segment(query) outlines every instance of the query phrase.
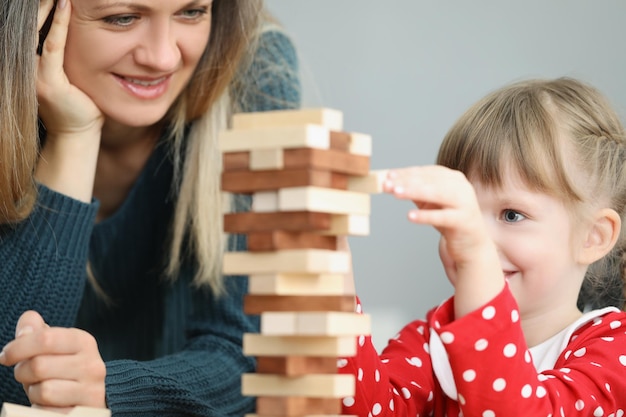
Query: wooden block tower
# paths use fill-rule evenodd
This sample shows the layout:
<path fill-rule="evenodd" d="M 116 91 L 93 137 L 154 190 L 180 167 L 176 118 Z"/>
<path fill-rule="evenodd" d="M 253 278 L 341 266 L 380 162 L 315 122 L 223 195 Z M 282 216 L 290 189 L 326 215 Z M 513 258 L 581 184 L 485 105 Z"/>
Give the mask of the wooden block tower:
<path fill-rule="evenodd" d="M 368 135 L 343 132 L 343 113 L 330 109 L 312 109 L 240 114 L 234 116 L 232 129 L 221 133 L 220 142 L 223 158 L 222 189 L 230 193 L 252 194 L 252 211 L 244 213 L 227 213 L 224 219 L 225 232 L 247 235 L 248 252 L 226 253 L 222 272 L 227 275 L 249 275 L 249 292 L 243 304 L 246 314 L 261 315 L 261 334 L 245 334 L 243 344 L 244 354 L 257 358 L 257 373 L 242 375 L 242 395 L 257 397 L 257 417 L 294 417 L 340 415 L 342 398 L 354 395 L 354 377 L 337 373 L 337 358 L 353 356 L 356 351 L 356 336 L 370 333 L 370 317 L 354 312 L 354 292 L 345 282 L 352 270 L 349 251 L 340 247 L 346 236 L 369 235 L 370 193 L 379 191 L 382 174 L 370 171 L 371 139 Z"/>

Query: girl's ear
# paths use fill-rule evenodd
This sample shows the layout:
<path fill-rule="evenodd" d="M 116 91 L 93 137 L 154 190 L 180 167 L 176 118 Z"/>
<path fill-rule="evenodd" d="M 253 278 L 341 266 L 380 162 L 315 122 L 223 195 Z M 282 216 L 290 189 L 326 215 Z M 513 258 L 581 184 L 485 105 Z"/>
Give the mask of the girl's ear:
<path fill-rule="evenodd" d="M 580 251 L 578 261 L 585 265 L 589 265 L 607 255 L 613 248 L 619 236 L 621 227 L 621 220 L 619 215 L 614 209 L 604 208 L 596 212 L 587 234 L 584 244 Z"/>

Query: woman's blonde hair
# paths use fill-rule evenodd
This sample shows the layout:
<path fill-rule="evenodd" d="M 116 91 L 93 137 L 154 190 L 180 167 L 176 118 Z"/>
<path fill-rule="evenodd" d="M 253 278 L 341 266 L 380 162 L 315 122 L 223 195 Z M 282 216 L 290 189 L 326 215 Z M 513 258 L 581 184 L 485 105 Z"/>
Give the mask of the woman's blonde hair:
<path fill-rule="evenodd" d="M 547 193 L 564 201 L 574 214 L 583 215 L 585 209 L 597 202 L 618 211 L 624 225 L 626 205 L 626 146 L 624 129 L 617 115 L 605 97 L 596 89 L 580 81 L 568 77 L 553 80 L 531 80 L 514 83 L 488 95 L 473 106 L 458 120 L 445 137 L 437 158 L 439 164 L 458 170 L 488 186 L 501 187 L 502 174 L 508 166 L 517 171 L 528 186 L 538 191 Z M 624 267 L 622 257 L 624 250 L 624 227 L 621 236 L 611 254 L 589 267 L 578 304 L 611 304 L 624 308 Z"/>
<path fill-rule="evenodd" d="M 208 284 L 216 295 L 223 293 L 222 266 L 221 260 L 226 237 L 223 231 L 223 214 L 229 205 L 229 200 L 223 196 L 220 190 L 221 164 L 221 155 L 218 144 L 218 133 L 227 127 L 232 108 L 228 88 L 238 71 L 242 70 L 247 54 L 256 42 L 263 3 L 259 0 L 214 0 L 212 7 L 212 24 L 209 42 L 202 58 L 188 86 L 173 106 L 167 117 L 171 130 L 175 171 L 175 183 L 178 188 L 174 191 L 178 196 L 173 223 L 169 258 L 166 273 L 170 277 L 175 278 L 181 266 L 182 259 L 191 256 L 198 266 L 193 283 L 200 285 Z M 189 248 L 191 254 L 184 253 L 183 248 Z"/>
<path fill-rule="evenodd" d="M 33 174 L 38 152 L 36 78 L 36 67 L 35 56 L 37 36 L 37 15 L 39 0 L 1 0 L 0 15 L 0 224 L 14 223 L 24 219 L 30 214 L 36 199 L 36 191 Z"/>

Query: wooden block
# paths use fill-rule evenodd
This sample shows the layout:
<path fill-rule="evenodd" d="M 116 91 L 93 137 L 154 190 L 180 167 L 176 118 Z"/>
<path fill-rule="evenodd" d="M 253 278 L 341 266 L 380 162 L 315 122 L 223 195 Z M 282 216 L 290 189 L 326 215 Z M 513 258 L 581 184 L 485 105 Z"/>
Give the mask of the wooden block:
<path fill-rule="evenodd" d="M 221 189 L 228 192 L 248 194 L 254 192 L 275 190 L 288 187 L 312 186 L 323 187 L 346 190 L 348 185 L 349 177 L 345 174 L 334 173 L 330 171 L 317 170 L 313 169 L 284 169 L 286 170 L 243 171 L 245 170 L 223 172 L 221 176 Z"/>
<path fill-rule="evenodd" d="M 368 176 L 360 177 L 353 176 L 348 179 L 348 185 L 347 190 L 372 194 L 382 193 L 383 189 L 383 184 L 387 177 L 388 170 L 377 170 L 375 171 L 371 171 Z"/>
<path fill-rule="evenodd" d="M 332 215 L 328 213 L 324 213 L 305 211 L 297 211 L 295 212 L 281 212 L 259 213 L 250 212 L 236 213 L 229 213 L 224 216 L 224 231 L 231 233 L 240 233 L 259 232 L 277 230 L 293 231 L 295 232 L 320 231 L 327 230 L 331 227 Z"/>
<path fill-rule="evenodd" d="M 264 213 L 275 212 L 279 211 L 279 196 L 278 191 L 261 191 L 255 192 L 252 196 L 252 201 L 251 210 L 258 213 Z"/>
<path fill-rule="evenodd" d="M 355 214 L 370 215 L 370 195 L 368 194 L 310 186 L 305 187 L 283 188 L 278 190 L 278 203 L 279 211 L 307 211 L 326 212 L 334 214 Z"/>
<path fill-rule="evenodd" d="M 360 155 L 355 155 L 336 150 L 297 148 L 295 149 L 285 149 L 283 155 L 285 168 L 298 168 L 307 167 L 331 170 L 335 172 L 344 173 L 351 175 L 369 175 L 370 159 L 368 156 Z"/>
<path fill-rule="evenodd" d="M 260 356 L 256 358 L 256 372 L 264 374 L 275 374 L 289 376 L 297 376 L 311 374 L 330 374 L 337 373 L 337 358 L 333 357 L 297 356 L 288 356 L 274 357 Z"/>
<path fill-rule="evenodd" d="M 259 415 L 284 416 L 287 417 L 300 417 L 312 414 L 328 415 L 329 414 L 340 414 L 342 410 L 342 404 L 341 399 L 337 399 L 298 397 L 273 397 L 263 396 L 256 399 L 256 410 Z"/>
<path fill-rule="evenodd" d="M 68 413 L 59 413 L 48 410 L 35 407 L 31 407 L 8 403 L 4 402 L 2 406 L 1 417 L 83 417 L 109 417 L 111 414 L 110 410 L 105 408 L 96 408 L 80 406 L 75 407 Z"/>
<path fill-rule="evenodd" d="M 278 110 L 260 112 L 242 113 L 234 114 L 232 118 L 232 129 L 244 129 L 290 125 L 315 124 L 324 126 L 331 130 L 343 130 L 343 113 L 334 109 L 322 108 L 316 109 Z"/>
<path fill-rule="evenodd" d="M 352 267 L 349 253 L 317 249 L 292 249 L 272 252 L 229 252 L 224 254 L 223 261 L 223 273 L 227 275 L 242 275 L 272 273 L 348 273 Z"/>
<path fill-rule="evenodd" d="M 337 236 L 325 236 L 318 234 L 307 232 L 302 233 L 277 230 L 268 232 L 254 232 L 247 235 L 248 251 L 272 251 L 288 249 L 305 249 L 303 248 L 318 249 L 337 250 Z"/>
<path fill-rule="evenodd" d="M 356 338 L 352 336 L 341 336 L 337 337 L 329 336 L 269 336 L 252 333 L 245 333 L 243 339 L 243 347 L 244 355 L 249 356 L 304 356 L 327 357 L 353 357 L 356 353 Z"/>
<path fill-rule="evenodd" d="M 333 215 L 331 218 L 331 223 L 328 229 L 326 229 L 320 232 L 321 234 L 338 236 L 342 235 L 351 236 L 365 236 L 370 234 L 370 217 L 366 215 L 354 215 L 350 214 L 348 215 Z"/>
<path fill-rule="evenodd" d="M 369 315 L 350 312 L 275 312 L 269 311 L 261 313 L 261 333 L 265 335 L 281 335 L 285 336 L 289 335 L 304 336 L 345 336 L 352 335 L 354 336 L 370 334 L 371 324 Z"/>
<path fill-rule="evenodd" d="M 287 311 L 292 312 L 317 311 L 354 312 L 355 304 L 355 299 L 353 295 L 330 296 L 290 296 L 268 295 L 261 295 L 247 294 L 244 299 L 244 310 L 246 314 L 257 315 L 266 312 L 283 312 Z"/>
<path fill-rule="evenodd" d="M 249 165 L 249 169 L 254 171 L 259 170 L 281 170 L 284 168 L 283 153 L 283 149 L 255 149 L 250 152 Z"/>
<path fill-rule="evenodd" d="M 226 130 L 219 133 L 219 143 L 221 152 L 232 152 L 247 151 L 255 149 L 298 148 L 309 148 L 330 149 L 330 133 L 328 129 L 322 126 L 314 125 L 300 125 L 241 130 Z"/>
<path fill-rule="evenodd" d="M 228 152 L 222 154 L 222 170 L 225 172 L 229 171 L 246 170 L 250 169 L 250 151 L 240 151 L 238 152 Z"/>
<path fill-rule="evenodd" d="M 242 394 L 245 396 L 304 396 L 316 398 L 340 398 L 354 395 L 354 375 L 340 374 L 325 375 L 321 374 L 307 375 L 295 377 L 287 377 L 279 375 L 261 374 L 249 374 L 242 374 Z"/>
<path fill-rule="evenodd" d="M 248 290 L 249 294 L 270 295 L 345 295 L 345 289 L 344 282 L 346 278 L 345 275 L 339 274 L 257 274 L 248 276 Z"/>
<path fill-rule="evenodd" d="M 350 145 L 349 152 L 353 154 L 365 156 L 371 156 L 372 152 L 372 139 L 370 135 L 359 133 L 350 133 L 351 141 Z"/>

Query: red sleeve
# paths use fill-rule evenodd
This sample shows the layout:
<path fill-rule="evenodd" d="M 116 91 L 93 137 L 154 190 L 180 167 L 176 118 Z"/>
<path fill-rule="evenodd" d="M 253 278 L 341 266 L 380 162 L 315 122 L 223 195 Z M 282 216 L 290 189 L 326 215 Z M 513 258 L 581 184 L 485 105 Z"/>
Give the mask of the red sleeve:
<path fill-rule="evenodd" d="M 357 357 L 348 359 L 341 371 L 357 375 L 356 397 L 344 399 L 344 413 L 362 416 L 377 416 L 456 415 L 461 411 L 465 416 L 516 416 L 523 410 L 523 415 L 542 416 L 622 416 L 626 407 L 626 324 L 626 313 L 608 313 L 576 331 L 566 349 L 562 352 L 553 369 L 537 373 L 522 333 L 517 304 L 506 286 L 501 293 L 484 306 L 458 320 L 453 320 L 453 298 L 429 313 L 427 322 L 415 321 L 404 328 L 379 357 L 367 337 L 360 340 Z M 434 378 L 428 344 L 430 328 L 434 330 L 442 341 L 448 356 L 459 400 L 445 397 Z"/>

